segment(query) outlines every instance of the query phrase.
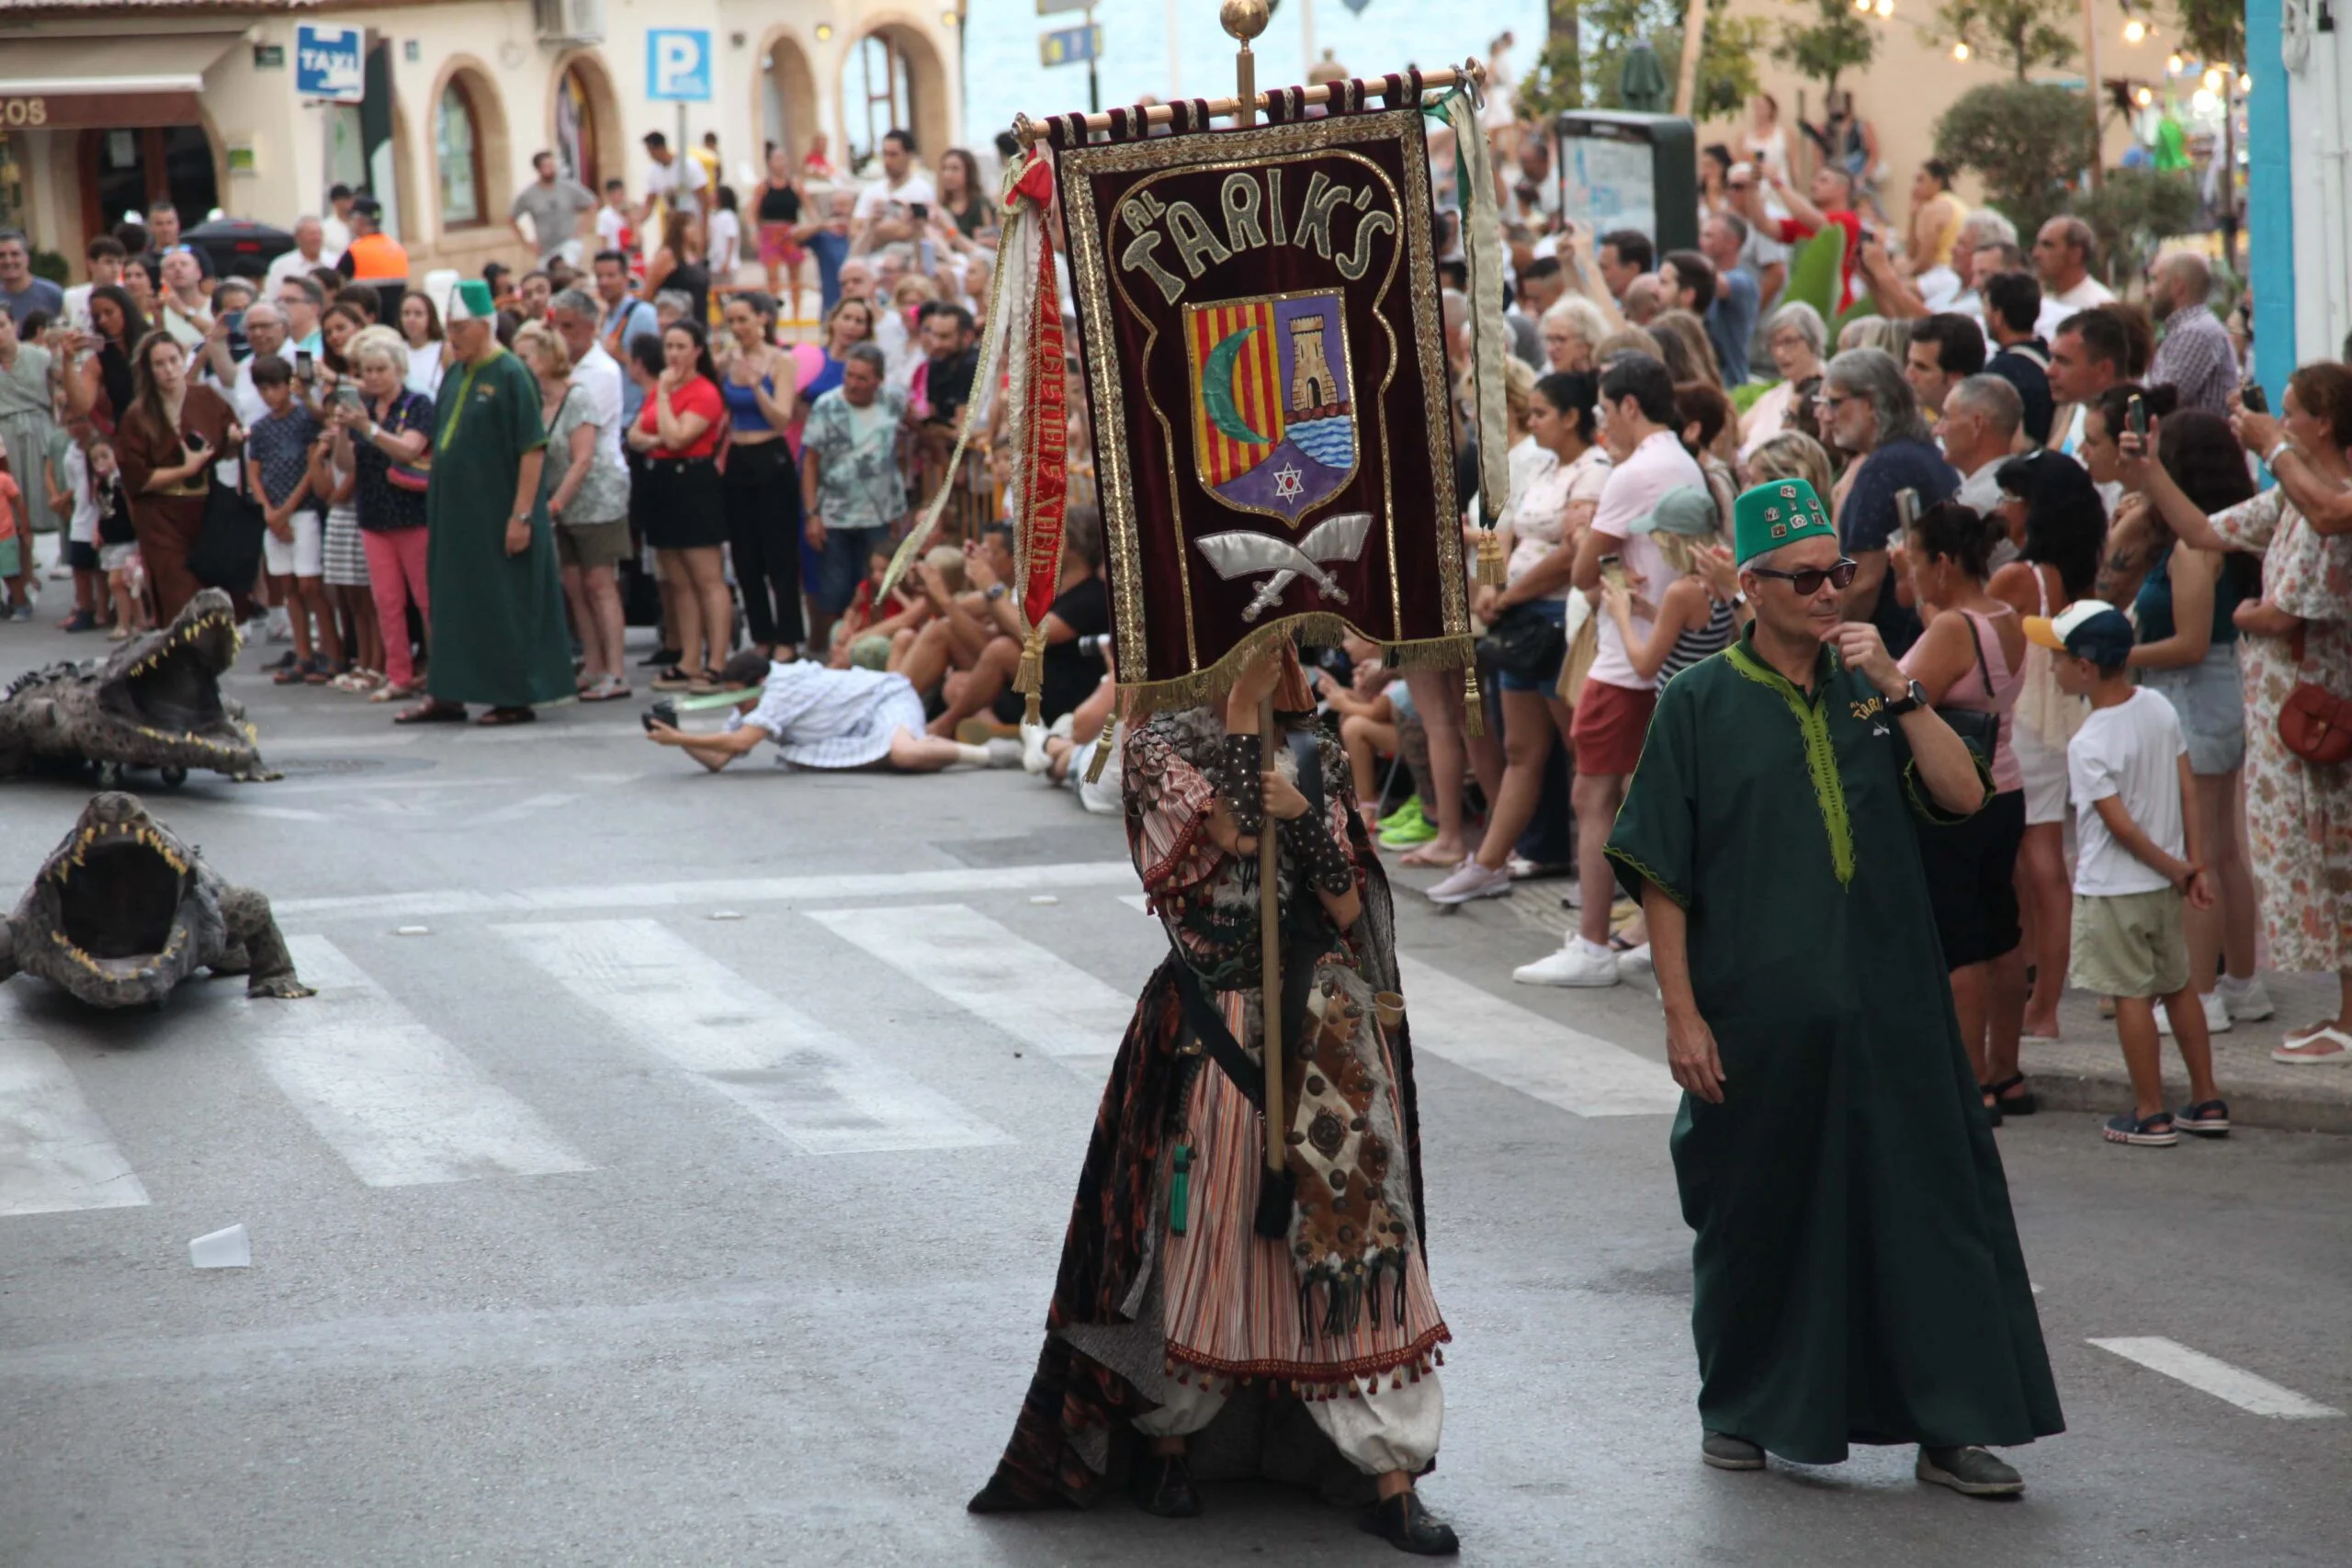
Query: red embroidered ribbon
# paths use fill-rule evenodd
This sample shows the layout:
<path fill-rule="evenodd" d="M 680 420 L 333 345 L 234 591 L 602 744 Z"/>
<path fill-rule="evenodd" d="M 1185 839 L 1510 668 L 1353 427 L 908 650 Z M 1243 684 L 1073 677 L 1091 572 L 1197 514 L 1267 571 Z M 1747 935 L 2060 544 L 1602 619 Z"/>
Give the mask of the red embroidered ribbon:
<path fill-rule="evenodd" d="M 1047 615 L 1057 591 L 1068 492 L 1068 413 L 1065 379 L 1066 350 L 1053 245 L 1041 231 L 1026 377 L 1026 442 L 1020 457 L 1024 479 L 1019 531 L 1020 558 L 1024 564 L 1023 611 L 1033 628 Z M 1045 158 L 1037 157 L 1020 183 L 1021 193 L 1029 196 L 1034 180 L 1040 200 L 1040 217 L 1053 186 Z"/>

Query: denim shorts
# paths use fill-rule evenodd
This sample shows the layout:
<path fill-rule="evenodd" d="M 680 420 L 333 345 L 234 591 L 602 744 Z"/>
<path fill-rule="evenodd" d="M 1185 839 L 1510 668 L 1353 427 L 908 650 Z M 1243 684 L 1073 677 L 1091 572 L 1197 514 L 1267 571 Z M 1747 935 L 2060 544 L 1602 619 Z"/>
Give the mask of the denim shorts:
<path fill-rule="evenodd" d="M 837 615 L 847 610 L 855 597 L 858 585 L 867 574 L 869 558 L 877 550 L 891 547 L 891 530 L 887 526 L 857 528 L 827 527 L 811 596 L 824 612 Z"/>
<path fill-rule="evenodd" d="M 1544 666 L 1527 673 L 1516 673 L 1498 666 L 1491 671 L 1497 689 L 1503 692 L 1530 692 L 1551 695 L 1556 686 L 1567 647 L 1564 639 L 1558 651 Z M 1527 602 L 1525 609 L 1565 628 L 1567 611 L 1566 602 L 1559 597 Z"/>
<path fill-rule="evenodd" d="M 2207 777 L 2228 773 L 2242 766 L 2245 751 L 2245 712 L 2235 641 L 2213 644 L 2199 665 L 2143 671 L 2141 683 L 2165 695 L 2177 712 L 2195 776 Z"/>

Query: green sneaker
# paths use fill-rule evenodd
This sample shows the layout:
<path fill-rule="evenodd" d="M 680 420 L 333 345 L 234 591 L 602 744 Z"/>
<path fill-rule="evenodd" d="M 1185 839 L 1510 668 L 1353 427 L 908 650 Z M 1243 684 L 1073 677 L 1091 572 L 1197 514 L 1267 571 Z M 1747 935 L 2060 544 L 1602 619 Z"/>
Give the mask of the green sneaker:
<path fill-rule="evenodd" d="M 1378 831 L 1385 833 L 1397 829 L 1408 824 L 1417 824 L 1422 821 L 1421 807 L 1418 795 L 1408 797 L 1397 807 L 1378 822 Z"/>
<path fill-rule="evenodd" d="M 1413 820 L 1391 831 L 1384 831 L 1380 836 L 1379 841 L 1382 847 L 1394 850 L 1408 849 L 1431 841 L 1439 836 L 1438 826 L 1416 816 Z"/>

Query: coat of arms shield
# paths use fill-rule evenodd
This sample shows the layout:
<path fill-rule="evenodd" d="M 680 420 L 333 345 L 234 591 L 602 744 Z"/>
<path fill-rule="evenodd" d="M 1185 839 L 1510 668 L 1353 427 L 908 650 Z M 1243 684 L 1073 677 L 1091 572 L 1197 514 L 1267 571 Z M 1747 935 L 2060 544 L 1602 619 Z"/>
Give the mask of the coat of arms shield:
<path fill-rule="evenodd" d="M 1358 449 L 1341 299 L 1338 289 L 1327 289 L 1186 305 L 1184 325 L 1191 373 L 1193 441 L 1196 472 L 1202 484 L 1228 507 L 1279 518 L 1295 528 L 1306 513 L 1343 489 L 1357 470 Z"/>

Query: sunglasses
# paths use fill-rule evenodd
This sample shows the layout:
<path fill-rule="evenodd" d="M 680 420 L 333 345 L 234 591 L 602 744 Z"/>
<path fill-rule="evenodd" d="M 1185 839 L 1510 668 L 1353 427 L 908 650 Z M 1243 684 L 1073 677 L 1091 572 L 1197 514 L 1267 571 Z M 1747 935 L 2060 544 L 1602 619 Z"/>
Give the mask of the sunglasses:
<path fill-rule="evenodd" d="M 1759 577 L 1787 581 L 1799 597 L 1810 597 L 1818 592 L 1825 581 L 1841 592 L 1851 586 L 1859 572 L 1859 563 L 1847 558 L 1826 569 L 1804 569 L 1790 571 L 1761 568 L 1748 568 L 1749 571 Z"/>

